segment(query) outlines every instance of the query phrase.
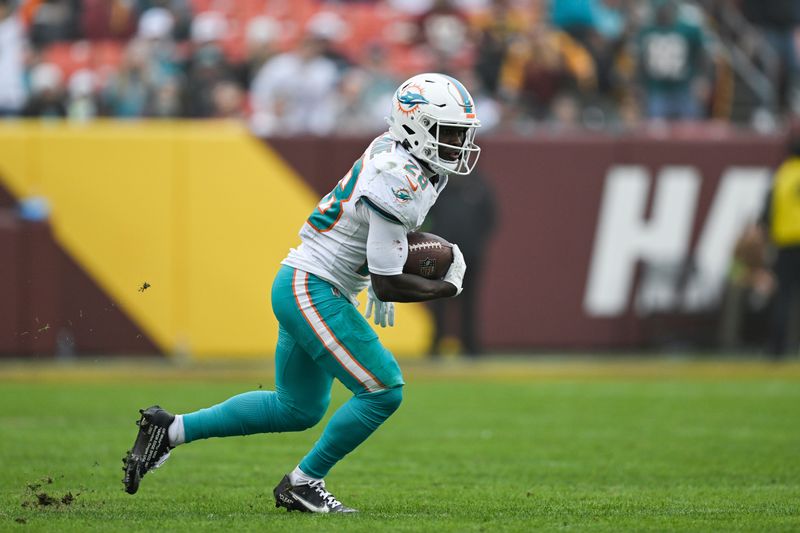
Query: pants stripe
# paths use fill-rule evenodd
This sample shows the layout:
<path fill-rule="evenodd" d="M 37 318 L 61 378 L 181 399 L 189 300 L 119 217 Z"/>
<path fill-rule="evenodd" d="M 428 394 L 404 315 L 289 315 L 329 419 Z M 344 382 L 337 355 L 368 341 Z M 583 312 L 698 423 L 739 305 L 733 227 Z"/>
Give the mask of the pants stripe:
<path fill-rule="evenodd" d="M 327 350 L 345 369 L 351 375 L 369 391 L 373 392 L 386 388 L 375 376 L 362 366 L 334 334 L 325 322 L 311 299 L 308 289 L 308 273 L 299 270 L 295 270 L 292 283 L 294 296 L 299 309 L 317 337 Z"/>

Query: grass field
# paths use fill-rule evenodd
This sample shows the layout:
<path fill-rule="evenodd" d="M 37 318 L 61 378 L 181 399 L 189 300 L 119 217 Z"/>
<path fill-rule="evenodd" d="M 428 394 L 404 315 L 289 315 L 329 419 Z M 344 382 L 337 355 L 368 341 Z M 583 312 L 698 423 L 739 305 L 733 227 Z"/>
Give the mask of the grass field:
<path fill-rule="evenodd" d="M 121 458 L 134 439 L 137 409 L 156 402 L 179 413 L 206 406 L 243 391 L 272 385 L 270 367 L 186 367 L 157 364 L 0 365 L 0 531 L 103 531 L 519 531 L 542 530 L 603 531 L 800 531 L 800 364 L 773 365 L 754 361 L 701 362 L 685 360 L 591 362 L 550 359 L 533 363 L 519 361 L 407 366 L 404 405 L 377 433 L 330 474 L 327 486 L 343 501 L 362 510 L 357 516 L 302 515 L 275 509 L 270 490 L 316 440 L 323 426 L 298 434 L 262 435 L 197 442 L 176 450 L 163 469 L 147 475 L 135 497 L 122 492 Z M 347 399 L 344 389 L 335 387 L 334 406 Z"/>

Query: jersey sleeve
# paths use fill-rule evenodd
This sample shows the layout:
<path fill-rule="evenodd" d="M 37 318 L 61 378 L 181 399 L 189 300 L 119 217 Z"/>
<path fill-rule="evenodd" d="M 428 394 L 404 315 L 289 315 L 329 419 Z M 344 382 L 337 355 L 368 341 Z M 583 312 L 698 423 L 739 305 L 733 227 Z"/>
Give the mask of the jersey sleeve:
<path fill-rule="evenodd" d="M 424 218 L 419 201 L 415 194 L 419 187 L 413 177 L 413 173 L 406 169 L 403 159 L 395 156 L 387 156 L 374 159 L 370 161 L 371 171 L 367 173 L 365 182 L 361 192 L 361 198 L 367 206 L 388 220 L 401 224 L 408 233 L 418 228 Z"/>
<path fill-rule="evenodd" d="M 368 264 L 370 273 L 388 276 L 401 274 L 408 255 L 408 244 L 405 230 L 401 225 L 388 221 L 374 210 L 370 210 L 369 217 L 370 222 L 366 250 Z"/>

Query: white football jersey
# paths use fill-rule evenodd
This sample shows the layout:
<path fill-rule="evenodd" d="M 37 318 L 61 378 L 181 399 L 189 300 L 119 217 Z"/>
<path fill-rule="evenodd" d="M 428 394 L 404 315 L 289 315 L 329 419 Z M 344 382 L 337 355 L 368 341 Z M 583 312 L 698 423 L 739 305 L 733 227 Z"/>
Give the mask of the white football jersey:
<path fill-rule="evenodd" d="M 447 183 L 447 175 L 440 176 L 435 186 L 430 182 L 417 160 L 386 132 L 371 142 L 364 154 L 330 192 L 320 202 L 301 229 L 299 234 L 302 242 L 298 248 L 292 249 L 282 263 L 313 274 L 331 283 L 354 302 L 356 297 L 370 282 L 366 251 L 370 209 L 395 222 L 402 224 L 408 233 L 421 227 L 428 212 Z"/>

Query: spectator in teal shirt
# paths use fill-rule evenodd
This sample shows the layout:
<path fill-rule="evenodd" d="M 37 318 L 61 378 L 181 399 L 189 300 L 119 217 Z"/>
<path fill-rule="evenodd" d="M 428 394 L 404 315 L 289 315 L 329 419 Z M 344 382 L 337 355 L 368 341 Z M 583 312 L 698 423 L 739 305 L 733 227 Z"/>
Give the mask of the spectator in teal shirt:
<path fill-rule="evenodd" d="M 699 119 L 702 114 L 700 100 L 697 90 L 703 70 L 704 57 L 703 48 L 703 37 L 700 28 L 680 21 L 677 16 L 677 6 L 673 0 L 659 0 L 656 5 L 654 24 L 643 27 L 638 37 L 638 48 L 639 68 L 645 90 L 646 110 L 649 118 L 673 120 L 678 119 Z"/>

